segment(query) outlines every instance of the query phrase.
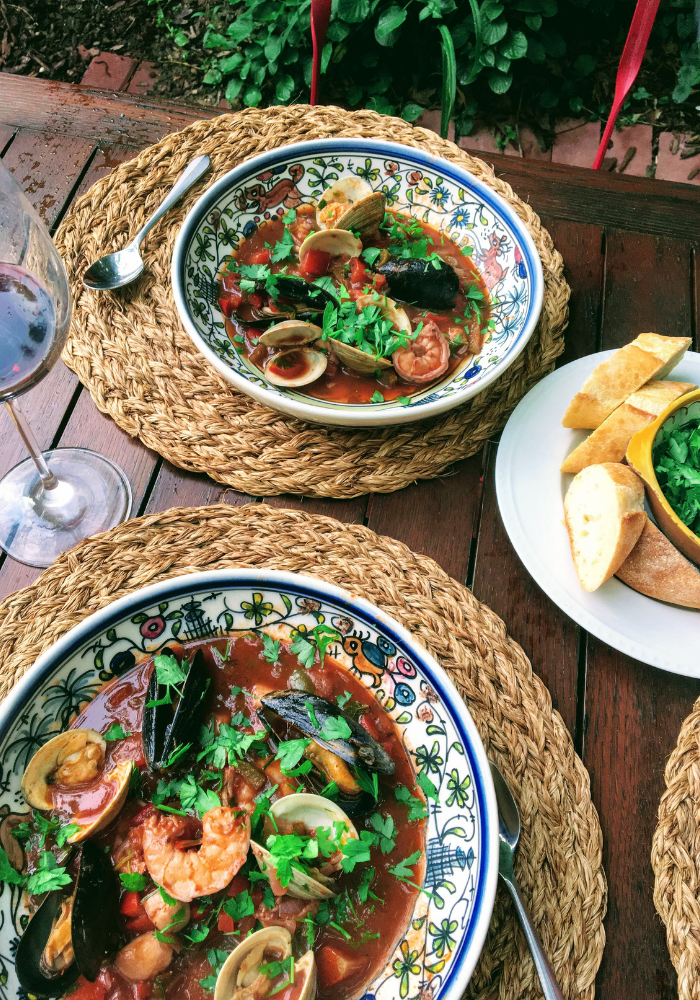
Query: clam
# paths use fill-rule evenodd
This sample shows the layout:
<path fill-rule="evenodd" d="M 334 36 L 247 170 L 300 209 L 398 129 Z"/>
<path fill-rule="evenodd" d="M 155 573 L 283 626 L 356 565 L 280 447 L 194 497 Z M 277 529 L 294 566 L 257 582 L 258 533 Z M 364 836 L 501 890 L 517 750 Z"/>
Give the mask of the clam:
<path fill-rule="evenodd" d="M 385 369 L 392 366 L 391 359 L 370 354 L 334 338 L 328 338 L 338 358 L 347 367 L 361 374 L 371 374 L 380 369 Z M 356 301 L 358 311 L 365 307 L 376 306 L 382 316 L 389 320 L 396 332 L 410 336 L 412 330 L 410 321 L 405 311 L 391 299 L 385 296 L 378 296 L 376 292 L 359 296 Z"/>
<path fill-rule="evenodd" d="M 290 319 L 276 324 L 270 327 L 259 338 L 259 343 L 269 347 L 296 346 L 305 345 L 321 338 L 323 333 L 323 329 L 311 323 L 295 319 Z"/>
<path fill-rule="evenodd" d="M 459 275 L 448 262 L 441 260 L 437 269 L 432 262 L 424 259 L 395 257 L 391 256 L 383 263 L 375 266 L 376 272 L 386 277 L 389 291 L 398 299 L 426 309 L 447 309 L 452 306 L 459 291 Z"/>
<path fill-rule="evenodd" d="M 119 944 L 118 889 L 115 874 L 108 859 L 100 848 L 92 842 L 87 842 L 80 847 L 77 878 L 72 896 L 64 898 L 59 890 L 50 892 L 31 919 L 18 944 L 16 955 L 16 971 L 21 985 L 27 993 L 36 996 L 60 996 L 81 974 L 90 982 L 95 981 L 105 960 L 115 953 Z"/>
<path fill-rule="evenodd" d="M 312 875 L 295 868 L 292 872 L 291 880 L 285 892 L 291 897 L 303 899 L 329 899 L 335 897 L 335 892 L 327 885 L 331 880 L 326 876 L 317 871 Z M 262 873 L 271 878 L 276 877 L 276 869 L 274 859 L 270 852 L 263 846 L 251 840 L 251 848 Z"/>
<path fill-rule="evenodd" d="M 309 347 L 301 346 L 277 353 L 266 362 L 263 368 L 263 372 L 268 380 L 272 384 L 288 388 L 299 387 L 310 383 L 318 379 L 326 370 L 328 359 L 326 352 Z"/>
<path fill-rule="evenodd" d="M 302 243 L 299 250 L 299 259 L 303 264 L 303 259 L 310 250 L 315 250 L 330 253 L 333 257 L 345 254 L 351 257 L 358 257 L 363 249 L 361 240 L 355 236 L 348 229 L 340 228 L 331 228 L 311 233 Z"/>
<path fill-rule="evenodd" d="M 250 935 L 238 945 L 225 961 L 218 975 L 213 1000 L 260 1000 L 268 994 L 271 983 L 269 977 L 260 968 L 268 963 L 284 961 L 292 955 L 292 940 L 289 931 L 281 927 L 266 927 Z M 316 966 L 313 952 L 309 950 L 298 960 L 294 962 L 294 1000 L 314 1000 L 316 993 Z"/>
<path fill-rule="evenodd" d="M 358 767 L 365 771 L 390 775 L 394 770 L 394 762 L 381 745 L 377 743 L 365 729 L 333 703 L 317 695 L 293 690 L 281 690 L 263 696 L 259 716 L 270 732 L 270 741 L 273 746 L 281 740 L 310 736 L 312 743 L 305 748 L 304 755 L 315 765 L 305 778 L 312 787 L 319 791 L 331 781 L 336 783 L 338 790 L 338 802 L 348 816 L 361 816 L 372 808 L 375 800 L 371 794 L 363 791 L 351 771 L 351 767 Z M 323 736 L 326 720 L 337 720 L 343 718 L 350 731 L 350 737 L 329 739 Z M 317 723 L 311 721 L 308 704 Z"/>
<path fill-rule="evenodd" d="M 198 733 L 204 717 L 204 697 L 210 681 L 202 651 L 197 650 L 182 687 L 182 692 L 176 704 L 148 704 L 162 700 L 166 690 L 165 686 L 158 683 L 155 665 L 150 678 L 143 717 L 142 737 L 145 756 L 151 769 L 163 769 L 174 751 L 180 746 L 193 740 Z M 157 655 L 173 655 L 169 648 L 165 648 Z"/>
<path fill-rule="evenodd" d="M 347 177 L 337 181 L 323 193 L 316 212 L 317 224 L 323 229 L 345 229 L 362 234 L 374 232 L 383 220 L 386 206 L 386 196 L 380 192 L 373 192 L 369 184 L 358 177 Z"/>
<path fill-rule="evenodd" d="M 22 791 L 27 803 L 35 809 L 50 810 L 55 807 L 53 789 L 68 792 L 76 799 L 71 820 L 81 828 L 69 838 L 68 843 L 83 841 L 109 824 L 119 813 L 127 796 L 131 773 L 131 762 L 121 762 L 108 771 L 104 770 L 106 742 L 95 730 L 85 728 L 69 730 L 56 736 L 41 747 L 30 761 L 22 780 Z M 84 787 L 98 780 L 112 793 L 104 797 L 98 812 L 89 808 L 89 819 L 81 820 L 80 797 L 93 791 Z"/>

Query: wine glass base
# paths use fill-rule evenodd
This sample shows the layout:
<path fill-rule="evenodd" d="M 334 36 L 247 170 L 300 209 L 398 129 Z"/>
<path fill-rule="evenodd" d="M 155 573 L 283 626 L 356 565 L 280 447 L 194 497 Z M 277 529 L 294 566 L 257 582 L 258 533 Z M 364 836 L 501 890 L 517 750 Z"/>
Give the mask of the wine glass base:
<path fill-rule="evenodd" d="M 132 493 L 128 478 L 118 466 L 104 456 L 83 448 L 59 448 L 43 454 L 58 483 L 57 489 L 45 491 L 33 460 L 28 459 L 15 466 L 0 482 L 0 547 L 15 561 L 42 568 L 50 566 L 58 556 L 86 537 L 105 531 L 127 519 L 131 513 Z"/>

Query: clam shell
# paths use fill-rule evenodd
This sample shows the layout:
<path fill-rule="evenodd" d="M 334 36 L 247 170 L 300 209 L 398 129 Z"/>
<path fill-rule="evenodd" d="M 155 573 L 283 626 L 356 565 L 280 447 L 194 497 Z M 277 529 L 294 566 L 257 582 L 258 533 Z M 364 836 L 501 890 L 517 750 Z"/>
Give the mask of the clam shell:
<path fill-rule="evenodd" d="M 337 221 L 334 228 L 350 230 L 364 234 L 374 233 L 378 228 L 384 217 L 386 209 L 386 196 L 381 192 L 376 192 L 354 203 Z"/>
<path fill-rule="evenodd" d="M 329 888 L 321 882 L 320 878 L 325 880 L 326 876 L 313 877 L 293 868 L 290 884 L 287 889 L 287 894 L 292 897 L 303 899 L 325 899 L 334 898 L 336 894 Z M 269 871 L 275 872 L 274 859 L 268 850 L 261 845 L 251 841 L 251 848 L 261 871 L 264 875 Z"/>
<path fill-rule="evenodd" d="M 258 969 L 263 962 L 265 951 L 269 949 L 278 952 L 283 960 L 292 954 L 291 934 L 285 928 L 273 926 L 261 929 L 245 938 L 233 951 L 226 960 L 219 973 L 214 994 L 214 1000 L 230 1000 L 240 990 L 245 990 L 251 987 L 260 974 Z M 314 1000 L 316 993 L 317 974 L 313 951 L 307 951 L 295 964 L 295 982 L 303 976 L 304 980 L 302 989 L 297 1000 Z"/>
<path fill-rule="evenodd" d="M 103 773 L 102 781 L 116 784 L 116 792 L 98 817 L 92 821 L 83 825 L 79 814 L 72 817 L 72 822 L 80 826 L 80 830 L 67 839 L 67 843 L 75 843 L 86 840 L 104 828 L 115 819 L 121 810 L 128 794 L 132 768 L 131 763 L 127 761 L 116 765 L 111 771 Z"/>
<path fill-rule="evenodd" d="M 398 305 L 395 301 L 387 296 L 383 296 L 377 297 L 375 292 L 360 296 L 356 299 L 356 306 L 360 309 L 370 306 L 377 306 L 382 314 L 390 321 L 396 331 L 409 335 L 412 333 L 412 328 L 411 323 L 404 309 Z"/>
<path fill-rule="evenodd" d="M 375 357 L 330 337 L 328 342 L 332 345 L 339 360 L 349 368 L 361 374 L 371 375 L 379 369 L 391 367 L 391 361 L 386 358 Z"/>
<path fill-rule="evenodd" d="M 283 820 L 290 823 L 303 823 L 309 830 L 323 827 L 331 829 L 334 823 L 343 823 L 346 829 L 341 835 L 339 841 L 341 846 L 349 839 L 358 839 L 357 831 L 353 823 L 341 807 L 333 801 L 323 796 L 310 793 L 298 793 L 280 797 L 270 806 L 270 813 L 276 821 Z"/>
<path fill-rule="evenodd" d="M 326 369 L 328 360 L 326 352 L 308 347 L 296 347 L 289 350 L 279 352 L 266 362 L 263 371 L 268 381 L 275 385 L 288 388 L 299 387 L 311 383 L 320 377 Z M 280 365 L 281 359 L 288 358 L 289 368 L 295 367 L 299 359 L 294 357 L 299 354 L 305 355 L 306 367 L 302 373 L 295 377 L 285 377 L 274 370 Z"/>
<path fill-rule="evenodd" d="M 331 228 L 318 231 L 310 234 L 302 243 L 299 250 L 299 258 L 301 262 L 310 250 L 323 251 L 335 256 L 346 254 L 352 257 L 359 256 L 362 251 L 362 242 L 346 228 Z"/>
<path fill-rule="evenodd" d="M 314 324 L 294 319 L 290 319 L 276 324 L 268 328 L 268 330 L 260 336 L 259 343 L 269 347 L 280 346 L 298 346 L 310 343 L 322 337 L 323 330 Z"/>
<path fill-rule="evenodd" d="M 363 233 L 373 232 L 380 224 L 384 216 L 386 205 L 386 196 L 380 192 L 373 192 L 371 186 L 359 177 L 347 177 L 338 181 L 324 192 L 316 212 L 317 224 L 323 229 L 340 229 Z"/>
<path fill-rule="evenodd" d="M 91 743 L 100 746 L 103 762 L 106 749 L 106 743 L 102 736 L 94 730 L 86 728 L 71 729 L 57 735 L 42 746 L 31 759 L 23 775 L 21 786 L 22 792 L 28 804 L 36 809 L 49 810 L 54 807 L 48 779 L 74 754 L 79 752 Z"/>

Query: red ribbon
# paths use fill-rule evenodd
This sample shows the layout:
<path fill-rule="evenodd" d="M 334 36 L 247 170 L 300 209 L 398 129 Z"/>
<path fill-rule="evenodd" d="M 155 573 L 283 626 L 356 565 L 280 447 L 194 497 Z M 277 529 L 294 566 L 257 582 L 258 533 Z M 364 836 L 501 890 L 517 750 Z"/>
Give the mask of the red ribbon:
<path fill-rule="evenodd" d="M 660 0 L 638 0 L 618 69 L 613 104 L 592 169 L 600 169 L 617 119 L 625 99 L 638 74 L 658 8 Z"/>
<path fill-rule="evenodd" d="M 331 17 L 331 0 L 311 0 L 311 28 L 313 51 L 313 57 L 311 91 L 310 101 L 311 105 L 317 105 L 318 89 L 318 84 L 320 73 L 322 53 Z"/>

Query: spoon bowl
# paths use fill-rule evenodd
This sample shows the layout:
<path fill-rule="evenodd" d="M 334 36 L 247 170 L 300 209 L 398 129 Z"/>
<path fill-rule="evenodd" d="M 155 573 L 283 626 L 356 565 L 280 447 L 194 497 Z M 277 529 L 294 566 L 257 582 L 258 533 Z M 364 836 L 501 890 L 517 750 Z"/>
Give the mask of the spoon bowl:
<path fill-rule="evenodd" d="M 155 224 L 209 168 L 210 160 L 205 153 L 192 160 L 179 177 L 171 190 L 134 239 L 123 249 L 103 257 L 92 263 L 83 275 L 83 282 L 86 287 L 95 290 L 112 290 L 126 285 L 135 280 L 144 271 L 144 263 L 139 251 L 140 245 L 147 234 Z"/>

